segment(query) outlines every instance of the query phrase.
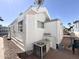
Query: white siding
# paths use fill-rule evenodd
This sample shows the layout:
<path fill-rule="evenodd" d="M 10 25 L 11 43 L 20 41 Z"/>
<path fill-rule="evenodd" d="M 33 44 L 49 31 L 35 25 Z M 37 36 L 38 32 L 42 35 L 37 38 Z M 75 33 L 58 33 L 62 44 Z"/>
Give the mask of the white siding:
<path fill-rule="evenodd" d="M 53 22 L 49 22 L 45 24 L 45 33 L 50 33 L 52 37 L 48 38 L 51 40 L 51 47 L 55 49 L 56 49 L 56 44 L 59 44 L 61 42 L 63 35 L 62 28 L 62 24 L 61 26 L 59 21 L 51 21 Z"/>
<path fill-rule="evenodd" d="M 37 15 L 32 16 L 34 15 L 27 15 L 27 25 L 26 23 L 27 27 L 27 31 L 26 34 L 27 32 L 26 37 L 27 35 L 26 40 L 26 46 L 25 44 L 26 48 L 26 52 L 28 50 L 32 50 L 33 48 L 33 46 L 32 46 L 34 42 L 41 40 L 42 40 L 44 31 L 44 28 L 38 28 L 37 26 L 37 22 L 38 20 L 42 22 L 46 21 L 45 20 L 44 14 L 35 14 Z"/>

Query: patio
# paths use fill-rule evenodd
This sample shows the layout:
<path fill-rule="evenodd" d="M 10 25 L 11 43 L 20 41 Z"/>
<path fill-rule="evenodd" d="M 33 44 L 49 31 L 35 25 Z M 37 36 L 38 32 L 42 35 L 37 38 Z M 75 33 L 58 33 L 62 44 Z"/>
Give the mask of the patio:
<path fill-rule="evenodd" d="M 24 53 L 20 53 L 22 52 L 24 52 L 20 50 L 12 41 L 4 39 L 4 43 L 5 51 L 5 59 L 39 59 L 39 58 L 33 55 L 33 54 L 29 56 L 28 56 Z M 77 49 L 75 54 L 73 54 L 71 48 L 66 48 L 68 47 L 61 49 L 60 50 L 56 50 L 50 49 L 50 50 L 46 56 L 45 55 L 44 59 L 79 59 L 79 53 Z M 67 40 L 69 38 L 63 38 Z"/>

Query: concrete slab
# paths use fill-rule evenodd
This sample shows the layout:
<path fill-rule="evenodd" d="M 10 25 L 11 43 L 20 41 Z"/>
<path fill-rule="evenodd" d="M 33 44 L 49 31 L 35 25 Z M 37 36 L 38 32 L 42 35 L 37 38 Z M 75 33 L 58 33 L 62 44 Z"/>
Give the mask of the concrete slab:
<path fill-rule="evenodd" d="M 0 59 L 4 59 L 4 44 L 3 39 L 4 38 L 0 37 Z"/>

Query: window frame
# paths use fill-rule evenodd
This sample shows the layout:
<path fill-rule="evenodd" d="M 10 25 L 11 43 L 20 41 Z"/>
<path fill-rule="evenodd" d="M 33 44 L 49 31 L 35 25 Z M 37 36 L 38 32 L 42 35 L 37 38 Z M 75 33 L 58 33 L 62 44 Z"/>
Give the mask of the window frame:
<path fill-rule="evenodd" d="M 41 28 L 44 29 L 44 22 L 40 21 L 37 21 L 37 28 Z"/>
<path fill-rule="evenodd" d="M 18 32 L 23 32 L 23 20 L 22 20 L 18 22 Z"/>

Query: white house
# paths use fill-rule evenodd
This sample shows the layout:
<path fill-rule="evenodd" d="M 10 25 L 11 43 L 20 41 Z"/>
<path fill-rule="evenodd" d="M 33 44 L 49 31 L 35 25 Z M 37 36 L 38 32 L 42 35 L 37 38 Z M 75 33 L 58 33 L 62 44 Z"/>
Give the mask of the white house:
<path fill-rule="evenodd" d="M 73 28 L 74 36 L 79 38 L 79 20 L 75 20 L 77 21 L 74 21 L 74 27 Z"/>
<path fill-rule="evenodd" d="M 50 46 L 52 48 L 56 49 L 56 44 L 60 44 L 61 41 L 63 36 L 62 25 L 61 21 L 56 19 L 57 20 L 51 20 L 50 16 L 49 15 L 48 10 L 44 7 L 40 7 L 39 9 L 36 7 L 30 7 L 29 9 L 17 17 L 15 21 L 9 25 L 9 33 L 8 37 L 13 39 L 11 40 L 19 47 L 23 50 L 26 51 L 33 50 L 33 43 L 40 40 L 46 39 L 46 38 L 50 40 L 51 41 Z"/>
<path fill-rule="evenodd" d="M 74 31 L 79 31 L 79 20 L 78 20 L 74 22 Z"/>
<path fill-rule="evenodd" d="M 0 25 L 0 36 L 8 35 L 8 27 Z"/>

